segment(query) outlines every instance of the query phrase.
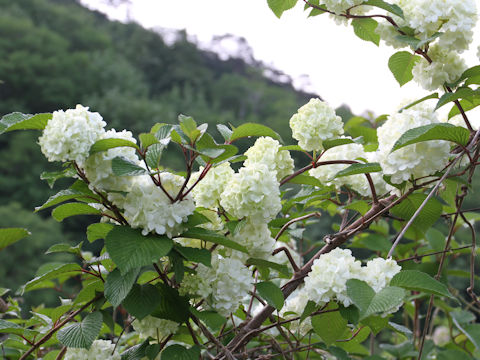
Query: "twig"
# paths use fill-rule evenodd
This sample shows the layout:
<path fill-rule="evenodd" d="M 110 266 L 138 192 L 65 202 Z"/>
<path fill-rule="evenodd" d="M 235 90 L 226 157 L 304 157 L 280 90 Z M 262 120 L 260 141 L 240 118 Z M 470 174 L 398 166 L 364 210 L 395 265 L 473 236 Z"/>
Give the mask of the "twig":
<path fill-rule="evenodd" d="M 313 213 L 309 214 L 296 218 L 293 219 L 284 224 L 275 237 L 275 240 L 278 240 L 279 238 L 288 227 L 293 224 L 297 222 L 302 221 L 308 219 L 312 217 L 320 217 L 322 213 L 316 212 Z"/>

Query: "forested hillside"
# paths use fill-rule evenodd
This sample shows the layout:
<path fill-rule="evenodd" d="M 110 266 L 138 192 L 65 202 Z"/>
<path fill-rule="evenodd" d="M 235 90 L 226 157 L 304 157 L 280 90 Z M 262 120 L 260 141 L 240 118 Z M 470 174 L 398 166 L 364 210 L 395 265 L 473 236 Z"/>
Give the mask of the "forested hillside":
<path fill-rule="evenodd" d="M 78 102 L 101 113 L 109 125 L 119 130 L 127 128 L 137 133 L 148 130 L 156 122 L 173 123 L 180 113 L 191 115 L 200 122 L 238 124 L 249 121 L 262 122 L 277 130 L 288 143 L 290 139 L 288 124 L 289 116 L 314 95 L 295 91 L 291 84 L 263 77 L 265 66 L 257 62 L 247 63 L 240 59 L 231 58 L 223 62 L 216 53 L 199 50 L 196 45 L 188 41 L 184 32 L 178 32 L 178 41 L 168 46 L 159 34 L 146 30 L 137 24 L 126 24 L 109 21 L 103 14 L 87 10 L 73 0 L 0 0 L 0 115 L 15 111 L 27 113 L 46 112 L 74 107 Z M 11 215 L 0 217 L 0 227 L 40 225 L 38 216 L 28 206 L 33 203 L 40 205 L 54 192 L 37 176 L 45 166 L 54 169 L 55 165 L 47 164 L 34 140 L 40 134 L 33 132 L 15 133 L 0 137 L 0 202 L 0 213 Z M 85 239 L 84 233 L 76 230 L 85 227 L 69 221 L 63 224 L 63 234 L 56 223 L 46 222 L 40 231 L 31 228 L 33 235 L 27 241 L 36 246 L 35 256 L 25 254 L 20 243 L 0 253 L 0 286 L 13 287 L 30 279 L 48 245 L 62 236 L 64 242 L 77 243 Z M 25 274 L 11 267 L 18 262 L 30 264 Z M 170 166 L 176 167 L 175 154 L 167 159 Z M 49 213 L 40 213 L 44 218 Z"/>

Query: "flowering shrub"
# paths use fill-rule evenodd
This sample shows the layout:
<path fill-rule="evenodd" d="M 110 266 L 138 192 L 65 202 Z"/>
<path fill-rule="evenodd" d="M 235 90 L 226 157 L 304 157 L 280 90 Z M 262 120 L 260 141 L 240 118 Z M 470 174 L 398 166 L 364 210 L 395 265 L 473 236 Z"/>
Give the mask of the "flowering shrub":
<path fill-rule="evenodd" d="M 78 257 L 77 263 L 45 265 L 18 293 L 54 287 L 74 277 L 83 288 L 53 309 L 34 307 L 29 318 L 22 318 L 18 298 L 11 296 L 0 302 L 0 346 L 6 359 L 328 359 L 480 358 L 480 328 L 474 322 L 480 306 L 475 290 L 476 241 L 474 223 L 478 214 L 462 209 L 480 157 L 478 119 L 470 119 L 470 111 L 480 104 L 479 83 L 480 67 L 467 68 L 459 53 L 468 48 L 477 16 L 474 0 L 354 1 L 341 0 L 303 1 L 311 16 L 328 13 L 340 23 L 351 24 L 359 38 L 378 44 L 381 39 L 395 48 L 406 48 L 390 57 L 389 66 L 400 85 L 414 79 L 428 90 L 445 90 L 402 105 L 387 116 L 376 118 L 354 117 L 345 123 L 326 102 L 313 98 L 294 114 L 285 114 L 297 144 L 285 146 L 277 132 L 263 125 L 248 122 L 236 128 L 218 125 L 218 133 L 182 114 L 177 124 L 154 124 L 150 132 L 139 134 L 137 140 L 129 130 L 106 130 L 101 115 L 81 106 L 48 114 L 7 114 L 0 121 L 0 133 L 26 129 L 42 131 L 38 143 L 47 160 L 63 162 L 61 171 L 42 175 L 52 181 L 70 177 L 72 185 L 53 196 L 35 210 L 52 209 L 52 216 L 59 221 L 75 215 L 94 215 L 98 221 L 86 228 L 88 242 L 97 242 L 101 251 L 94 255 L 67 244 L 56 244 L 49 252 L 71 252 Z M 179 174 L 162 167 L 162 158 L 170 151 L 180 151 L 185 157 L 185 170 Z M 0 229 L 0 250 L 28 235 L 26 228 Z M 267 1 L 278 17 L 297 1 Z M 470 270 L 452 269 L 454 259 L 469 254 Z M 452 275 L 468 277 L 466 290 L 448 280 Z M 238 139 L 257 138 L 243 154 L 239 152 Z M 325 217 L 333 218 L 332 230 L 319 230 Z M 439 111 L 449 104 L 448 122 Z M 466 241 L 462 229 L 470 231 Z"/>

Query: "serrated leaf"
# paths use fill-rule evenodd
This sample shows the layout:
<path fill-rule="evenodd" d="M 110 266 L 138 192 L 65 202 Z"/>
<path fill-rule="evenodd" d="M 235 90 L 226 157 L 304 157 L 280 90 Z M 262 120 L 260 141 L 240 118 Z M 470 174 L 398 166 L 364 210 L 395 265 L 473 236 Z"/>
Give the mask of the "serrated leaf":
<path fill-rule="evenodd" d="M 284 304 L 284 297 L 282 292 L 280 288 L 276 285 L 271 282 L 265 281 L 267 282 L 261 282 L 256 284 L 257 291 L 262 298 L 265 299 L 268 304 L 274 307 L 280 311 Z"/>
<path fill-rule="evenodd" d="M 206 266 L 211 267 L 211 252 L 206 249 L 201 249 L 188 247 L 184 247 L 177 244 L 175 244 L 174 249 L 180 254 L 187 260 L 190 261 L 203 264 Z"/>
<path fill-rule="evenodd" d="M 362 215 L 364 215 L 370 208 L 369 204 L 366 201 L 360 200 L 356 201 L 355 201 L 349 204 L 344 207 L 346 209 L 350 209 L 358 212 Z"/>
<path fill-rule="evenodd" d="M 363 281 L 356 279 L 351 279 L 346 282 L 347 289 L 347 293 L 348 297 L 352 300 L 353 304 L 360 310 L 360 317 L 363 318 L 363 316 L 367 311 L 370 304 L 375 296 L 375 292 L 368 284 Z"/>
<path fill-rule="evenodd" d="M 323 145 L 324 150 L 327 150 L 332 148 L 335 147 L 347 144 L 353 143 L 355 142 L 351 139 L 347 138 L 342 138 L 338 139 L 330 140 L 323 141 L 322 145 Z M 298 150 L 301 151 L 302 151 L 302 149 Z"/>
<path fill-rule="evenodd" d="M 42 172 L 40 176 L 41 181 L 42 180 L 46 180 L 50 188 L 52 188 L 56 181 L 62 178 L 72 178 L 76 176 L 77 176 L 76 170 L 70 166 L 61 171 L 47 172 Z"/>
<path fill-rule="evenodd" d="M 160 292 L 160 301 L 157 302 L 158 305 L 155 309 L 151 314 L 152 316 L 173 321 L 180 323 L 188 320 L 190 314 L 189 305 L 188 299 L 179 295 L 178 290 L 161 283 L 155 285 Z"/>
<path fill-rule="evenodd" d="M 267 0 L 268 5 L 275 15 L 279 18 L 282 16 L 283 12 L 293 7 L 294 7 L 297 2 L 297 0 Z"/>
<path fill-rule="evenodd" d="M 193 346 L 188 349 L 178 344 L 174 344 L 169 346 L 162 351 L 161 356 L 161 360 L 198 360 L 200 357 L 200 348 L 197 346 Z"/>
<path fill-rule="evenodd" d="M 374 314 L 379 314 L 389 312 L 395 309 L 402 304 L 406 294 L 404 289 L 399 287 L 391 286 L 387 286 L 375 294 L 371 302 L 362 317 L 364 318 Z"/>
<path fill-rule="evenodd" d="M 382 0 L 370 0 L 363 2 L 363 5 L 368 5 L 377 7 L 385 10 L 393 14 L 398 16 L 403 19 L 404 17 L 403 10 L 397 5 L 388 3 Z"/>
<path fill-rule="evenodd" d="M 47 124 L 50 119 L 52 118 L 52 114 L 48 113 L 43 113 L 34 115 L 28 114 L 23 114 L 18 112 L 14 112 L 3 116 L 0 120 L 0 135 L 6 132 L 9 132 L 15 130 L 43 130 Z"/>
<path fill-rule="evenodd" d="M 22 239 L 32 234 L 27 229 L 21 228 L 1 228 L 0 231 L 0 251 L 8 246 L 13 244 Z"/>
<path fill-rule="evenodd" d="M 318 187 L 322 188 L 323 184 L 316 178 L 312 176 L 303 174 L 301 174 L 292 178 L 288 181 L 289 183 L 305 185 L 309 185 Z"/>
<path fill-rule="evenodd" d="M 380 35 L 375 32 L 375 30 L 378 26 L 378 22 L 371 18 L 363 18 L 357 19 L 352 20 L 352 25 L 354 29 L 354 32 L 360 39 L 371 42 L 378 46 L 380 42 Z"/>
<path fill-rule="evenodd" d="M 150 284 L 140 285 L 135 283 L 126 297 L 123 301 L 123 305 L 128 312 L 133 316 L 140 320 L 141 320 L 150 314 L 157 306 L 160 299 L 160 293 L 158 289 L 154 286 Z"/>
<path fill-rule="evenodd" d="M 210 242 L 217 244 L 236 250 L 246 253 L 248 253 L 247 249 L 243 246 L 234 241 L 231 240 L 224 236 L 213 231 L 208 230 L 201 228 L 192 228 L 181 234 L 181 237 L 189 238 L 194 239 L 198 239 Z"/>
<path fill-rule="evenodd" d="M 479 98 L 479 93 L 467 87 L 463 87 L 458 89 L 454 92 L 452 93 L 449 92 L 442 95 L 436 105 L 435 110 L 439 109 L 440 108 L 446 104 L 460 99 L 465 99 L 471 102 L 471 99 L 478 98 Z"/>
<path fill-rule="evenodd" d="M 403 288 L 410 290 L 422 292 L 441 296 L 445 296 L 450 298 L 454 298 L 449 292 L 447 287 L 442 283 L 436 280 L 426 273 L 415 270 L 402 270 L 391 279 L 390 285 Z"/>
<path fill-rule="evenodd" d="M 113 159 L 111 164 L 112 168 L 112 172 L 117 176 L 135 176 L 142 175 L 147 173 L 146 169 L 139 166 L 135 163 L 121 156 L 118 156 Z"/>
<path fill-rule="evenodd" d="M 62 243 L 52 245 L 45 253 L 46 254 L 57 253 L 61 252 L 70 253 L 74 254 L 79 255 L 81 254 L 81 250 L 82 242 L 79 243 L 79 244 L 75 246 L 71 246 L 70 244 Z"/>
<path fill-rule="evenodd" d="M 279 149 L 279 151 L 283 150 L 292 151 L 297 151 L 304 152 L 304 150 L 298 145 L 289 145 L 285 146 L 281 146 Z M 334 142 L 337 140 L 331 140 L 328 142 Z M 324 147 L 325 147 L 325 143 L 328 141 L 324 141 L 326 142 L 323 142 Z M 341 139 L 339 140 L 344 140 L 342 139 Z"/>
<path fill-rule="evenodd" d="M 438 99 L 438 94 L 439 93 L 435 92 L 411 103 L 401 108 L 398 112 L 401 113 L 405 110 L 410 108 L 418 104 L 430 99 Z"/>
<path fill-rule="evenodd" d="M 139 268 L 128 271 L 123 276 L 118 269 L 114 269 L 111 273 L 109 273 L 105 281 L 104 291 L 106 299 L 114 306 L 112 307 L 117 307 L 123 301 L 130 291 L 135 282 L 136 279 L 139 272 Z"/>
<path fill-rule="evenodd" d="M 121 226 L 116 226 L 108 233 L 105 239 L 105 246 L 111 258 L 119 268 L 122 274 L 124 274 L 133 269 L 148 265 L 159 260 L 162 257 L 168 255 L 173 245 L 173 241 L 166 236 L 162 236 L 150 234 L 143 237 L 140 229 L 133 229 L 129 227 Z"/>
<path fill-rule="evenodd" d="M 233 131 L 226 126 L 222 124 L 217 124 L 217 129 L 220 133 L 226 142 L 228 142 L 233 132 Z"/>
<path fill-rule="evenodd" d="M 166 146 L 162 144 L 158 143 L 150 146 L 147 151 L 145 156 L 147 164 L 150 168 L 151 169 L 155 169 L 159 168 L 160 164 L 160 161 L 162 157 L 163 151 L 164 150 Z"/>
<path fill-rule="evenodd" d="M 58 331 L 57 336 L 58 340 L 64 345 L 70 348 L 82 348 L 89 349 L 93 342 L 98 336 L 100 332 L 103 321 L 102 313 L 98 312 L 95 312 L 88 315 L 79 323 L 72 324 L 63 328 Z"/>
<path fill-rule="evenodd" d="M 104 151 L 108 151 L 110 149 L 120 147 L 131 147 L 139 151 L 139 147 L 133 142 L 125 139 L 117 138 L 104 138 L 106 139 L 101 139 L 97 141 L 91 146 L 89 151 L 90 155 L 92 155 L 96 153 Z"/>
<path fill-rule="evenodd" d="M 437 123 L 435 124 L 430 124 L 408 130 L 396 141 L 391 151 L 392 152 L 409 145 L 421 142 L 433 140 L 444 140 L 453 142 L 465 146 L 468 142 L 470 134 L 468 130 L 462 127 L 446 123 Z"/>
<path fill-rule="evenodd" d="M 65 218 L 78 215 L 100 215 L 101 211 L 89 205 L 83 203 L 79 203 L 73 202 L 75 203 L 69 203 L 63 204 L 57 207 L 53 210 L 51 214 L 53 218 L 59 222 L 63 221 Z"/>
<path fill-rule="evenodd" d="M 230 141 L 234 141 L 241 138 L 254 136 L 256 137 L 263 136 L 267 136 L 277 140 L 281 141 L 280 135 L 268 127 L 264 125 L 253 123 L 245 123 L 236 128 L 233 132 L 230 138 Z"/>
<path fill-rule="evenodd" d="M 86 200 L 92 202 L 96 202 L 95 196 L 93 196 L 84 192 L 73 189 L 68 189 L 62 190 L 56 194 L 51 196 L 44 204 L 40 206 L 35 208 L 35 212 L 48 208 L 69 200 L 77 199 Z M 89 197 L 91 196 L 94 198 Z"/>
<path fill-rule="evenodd" d="M 232 145 L 220 145 L 219 144 L 218 149 L 222 149 L 225 151 L 220 155 L 215 158 L 216 159 L 211 159 L 210 162 L 212 164 L 218 164 L 226 160 L 230 160 L 238 153 L 238 149 L 236 146 Z"/>
<path fill-rule="evenodd" d="M 105 239 L 106 235 L 114 228 L 114 224 L 104 223 L 94 223 L 96 224 L 92 224 L 87 227 L 87 238 L 89 242 L 92 242 L 99 239 Z"/>
<path fill-rule="evenodd" d="M 125 351 L 121 354 L 121 360 L 141 360 L 145 358 L 147 349 L 149 346 L 149 338 L 142 343 L 131 347 Z"/>
<path fill-rule="evenodd" d="M 217 330 L 221 328 L 227 321 L 227 319 L 221 315 L 214 311 L 201 311 L 201 312 L 191 307 L 190 311 L 203 322 L 211 329 L 213 330 Z"/>
<path fill-rule="evenodd" d="M 333 311 L 320 314 L 312 317 L 311 320 L 312 325 L 315 332 L 325 343 L 325 344 L 329 345 L 340 339 L 344 333 L 347 328 L 347 321 L 340 315 L 339 311 Z M 330 307 L 326 309 L 331 309 Z"/>
<path fill-rule="evenodd" d="M 291 275 L 289 270 L 287 266 L 286 265 L 278 264 L 274 262 L 268 261 L 263 259 L 249 258 L 246 262 L 247 265 L 256 265 L 254 266 L 269 268 L 273 269 L 286 276 L 290 276 Z"/>
<path fill-rule="evenodd" d="M 28 291 L 41 282 L 59 277 L 59 276 L 70 275 L 80 275 L 82 268 L 78 264 L 73 263 L 69 264 L 65 264 L 57 266 L 52 269 L 41 275 L 36 277 L 25 284 L 24 291 Z"/>
<path fill-rule="evenodd" d="M 459 102 L 464 112 L 466 112 L 475 108 L 479 106 L 480 104 L 480 98 L 472 98 L 471 101 L 467 100 L 460 100 Z M 459 109 L 455 104 L 450 111 L 448 115 L 448 119 L 450 119 L 455 116 L 461 114 Z"/>
<path fill-rule="evenodd" d="M 140 141 L 141 145 L 144 150 L 154 144 L 159 143 L 159 141 L 155 136 L 154 134 L 150 133 L 141 133 L 139 136 Z"/>
<path fill-rule="evenodd" d="M 356 163 L 350 165 L 346 168 L 340 171 L 335 174 L 334 178 L 338 178 L 352 175 L 369 173 L 380 172 L 382 171 L 382 169 L 378 163 Z"/>
<path fill-rule="evenodd" d="M 396 53 L 390 57 L 388 64 L 389 68 L 394 76 L 398 83 L 402 86 L 408 82 L 413 79 L 412 70 L 416 62 L 420 60 L 420 57 L 405 51 L 401 51 Z"/>
<path fill-rule="evenodd" d="M 0 335 L 1 333 L 12 334 L 23 335 L 26 329 L 25 329 L 17 324 L 6 320 L 0 319 Z"/>

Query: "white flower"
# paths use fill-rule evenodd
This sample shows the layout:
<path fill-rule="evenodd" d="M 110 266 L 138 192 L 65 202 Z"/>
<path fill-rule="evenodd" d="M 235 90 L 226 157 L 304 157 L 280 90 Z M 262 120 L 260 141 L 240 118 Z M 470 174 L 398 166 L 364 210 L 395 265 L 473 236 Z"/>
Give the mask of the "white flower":
<path fill-rule="evenodd" d="M 125 198 L 124 205 L 124 215 L 126 219 L 133 228 L 142 228 L 142 234 L 145 235 L 153 231 L 161 235 L 166 234 L 170 237 L 178 235 L 181 230 L 181 224 L 186 221 L 188 216 L 194 212 L 195 206 L 192 196 L 189 194 L 181 200 L 172 203 L 162 189 L 154 184 L 149 176 L 145 175 L 136 177 L 131 189 Z M 176 197 L 182 186 L 185 178 L 166 172 L 160 174 L 161 182 L 164 188 L 172 198 Z"/>
<path fill-rule="evenodd" d="M 223 192 L 227 183 L 234 173 L 233 169 L 230 167 L 230 163 L 226 162 L 211 168 L 207 173 L 204 178 L 200 180 L 198 184 L 193 188 L 192 193 L 197 206 L 208 208 L 217 208 L 221 193 Z M 189 181 L 188 186 L 191 187 L 198 179 L 205 167 L 200 167 L 198 172 L 193 173 Z"/>
<path fill-rule="evenodd" d="M 281 203 L 279 185 L 275 173 L 270 171 L 267 165 L 260 163 L 254 163 L 247 167 L 242 167 L 237 173 L 232 176 L 226 186 L 224 191 L 221 196 L 220 205 L 228 212 L 237 218 L 250 217 L 252 221 L 263 223 L 268 222 L 274 218 L 281 209 Z"/>
<path fill-rule="evenodd" d="M 343 123 L 340 117 L 336 115 L 334 110 L 327 103 L 317 99 L 311 99 L 307 104 L 298 109 L 298 112 L 292 116 L 289 123 L 292 130 L 292 137 L 299 141 L 299 146 L 306 151 L 323 150 L 323 141 L 338 137 L 343 134 Z"/>
<path fill-rule="evenodd" d="M 103 340 L 95 340 L 90 348 L 91 349 L 75 348 L 68 348 L 65 354 L 64 360 L 120 360 L 121 358 L 120 354 L 116 350 L 112 355 L 115 345 L 111 341 Z"/>
<path fill-rule="evenodd" d="M 386 44 L 387 45 L 397 49 L 403 48 L 408 46 L 408 44 L 402 41 L 398 40 L 397 36 L 401 35 L 389 22 L 385 21 L 380 21 L 376 27 L 375 31 Z M 404 20 L 396 16 L 392 16 L 396 23 L 401 27 L 406 25 Z"/>
<path fill-rule="evenodd" d="M 436 346 L 442 347 L 448 344 L 451 340 L 450 331 L 449 327 L 445 326 L 440 326 L 436 327 L 433 333 L 432 338 L 432 339 Z"/>
<path fill-rule="evenodd" d="M 141 320 L 137 319 L 132 323 L 133 328 L 138 334 L 141 339 L 146 339 L 149 337 L 161 340 L 167 336 L 176 333 L 179 327 L 179 324 L 173 321 L 166 319 L 161 319 L 150 316 L 147 316 Z"/>
<path fill-rule="evenodd" d="M 308 295 L 308 299 L 320 305 L 327 303 L 331 300 L 335 299 L 342 303 L 347 307 L 351 304 L 351 300 L 347 295 L 347 291 L 346 282 L 350 279 L 358 279 L 361 275 L 361 263 L 352 256 L 350 250 L 337 248 L 328 253 L 321 255 L 319 259 L 314 260 L 311 270 L 305 279 L 305 290 Z"/>
<path fill-rule="evenodd" d="M 402 268 L 397 264 L 395 260 L 389 259 L 386 260 L 382 258 L 375 258 L 369 261 L 368 261 L 366 266 L 362 267 L 362 273 L 360 279 L 366 282 L 369 286 L 373 288 L 375 292 L 378 292 L 384 288 L 389 284 L 391 280 Z"/>
<path fill-rule="evenodd" d="M 432 61 L 430 64 L 426 59 L 422 58 L 416 63 L 412 70 L 413 79 L 425 89 L 431 91 L 436 90 L 441 87 L 446 83 L 451 83 L 458 79 L 467 68 L 465 61 L 454 51 L 449 51 L 440 47 L 440 45 L 435 44 L 430 49 L 428 53 Z"/>
<path fill-rule="evenodd" d="M 66 161 L 73 160 L 80 164 L 88 157 L 90 147 L 103 136 L 105 123 L 99 113 L 95 112 L 88 112 L 88 108 L 78 104 L 75 109 L 61 110 L 53 112 L 52 119 L 48 121 L 43 133 L 39 138 L 39 143 L 42 152 L 50 162 L 55 161 Z"/>
<path fill-rule="evenodd" d="M 247 159 L 244 163 L 244 166 L 247 167 L 254 163 L 262 163 L 268 166 L 269 170 L 276 172 L 277 180 L 279 181 L 286 176 L 293 173 L 294 166 L 294 162 L 287 150 L 279 150 L 280 146 L 279 142 L 269 137 L 261 137 L 256 140 L 256 143 L 245 152 Z"/>
<path fill-rule="evenodd" d="M 360 5 L 363 1 L 364 0 L 324 0 L 320 3 L 323 4 L 330 11 L 335 12 L 333 13 L 338 14 L 345 13 L 346 10 L 354 6 Z"/>
<path fill-rule="evenodd" d="M 389 116 L 388 120 L 377 130 L 379 144 L 378 153 L 378 159 L 385 175 L 390 175 L 392 183 L 398 184 L 410 179 L 413 175 L 414 178 L 428 176 L 442 169 L 448 162 L 450 146 L 448 142 L 435 140 L 422 142 L 404 147 L 391 153 L 390 152 L 393 146 L 403 133 L 414 128 L 440 122 L 432 108 L 422 103 L 399 113 L 395 113 Z"/>
<path fill-rule="evenodd" d="M 266 259 L 271 256 L 273 250 L 275 245 L 275 240 L 271 237 L 271 233 L 266 223 L 260 223 L 252 222 L 250 218 L 247 219 L 241 223 L 239 228 L 232 237 L 232 240 L 244 246 L 248 251 L 250 257 Z"/>
<path fill-rule="evenodd" d="M 281 316 L 287 320 L 296 317 L 301 316 L 307 304 L 310 299 L 308 294 L 305 288 L 301 288 L 296 290 L 287 298 L 283 307 L 280 312 L 280 316 Z M 290 324 L 290 330 L 295 333 L 298 332 L 303 336 L 307 334 L 312 328 L 311 320 L 308 316 L 301 324 L 299 320 L 293 321 Z"/>

